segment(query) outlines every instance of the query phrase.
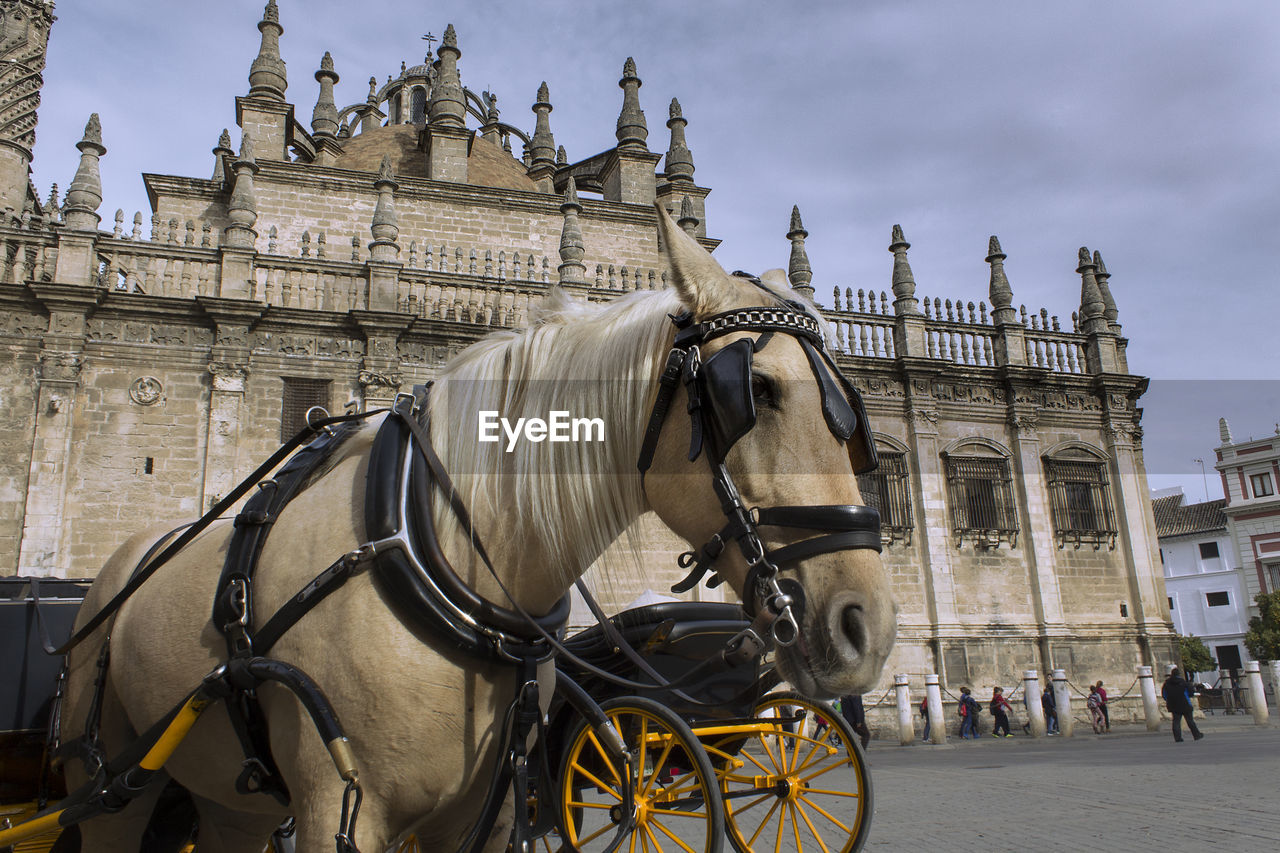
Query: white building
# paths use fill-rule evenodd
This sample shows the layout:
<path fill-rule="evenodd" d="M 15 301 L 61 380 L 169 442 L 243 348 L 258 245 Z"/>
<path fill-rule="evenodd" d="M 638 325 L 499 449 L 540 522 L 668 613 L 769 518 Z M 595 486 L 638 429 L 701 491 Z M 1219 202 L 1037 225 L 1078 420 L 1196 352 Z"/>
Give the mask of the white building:
<path fill-rule="evenodd" d="M 1223 669 L 1241 669 L 1248 656 L 1242 640 L 1247 628 L 1249 603 L 1248 588 L 1229 533 L 1224 499 L 1186 505 L 1181 487 L 1153 492 L 1153 508 L 1168 601 L 1176 632 L 1200 637 Z M 1205 679 L 1211 683 L 1216 679 L 1216 673 L 1204 673 Z"/>
<path fill-rule="evenodd" d="M 1232 542 L 1232 560 L 1242 565 L 1250 614 L 1257 615 L 1254 598 L 1258 593 L 1273 593 L 1280 589 L 1280 424 L 1274 434 L 1256 440 L 1234 441 L 1226 418 L 1220 420 L 1220 445 L 1216 450 L 1216 469 L 1220 472 L 1226 503 L 1224 509 Z"/>

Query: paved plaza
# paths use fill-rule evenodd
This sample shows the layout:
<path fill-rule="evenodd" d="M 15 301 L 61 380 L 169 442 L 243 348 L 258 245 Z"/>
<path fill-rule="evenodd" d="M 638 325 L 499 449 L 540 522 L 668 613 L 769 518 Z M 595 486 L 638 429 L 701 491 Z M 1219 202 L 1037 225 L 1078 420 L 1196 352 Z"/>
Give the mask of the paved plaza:
<path fill-rule="evenodd" d="M 1216 848 L 1240 853 L 1280 850 L 1280 810 L 1277 806 L 1277 773 L 1280 769 L 1280 728 L 1273 710 L 1271 727 L 1256 727 L 1247 715 L 1210 717 L 1200 724 L 1207 737 L 1199 742 L 1174 743 L 1167 721 L 1159 733 L 1148 733 L 1143 726 L 1122 726 L 1101 737 L 1077 726 L 1075 737 L 993 739 L 989 733 L 976 741 L 951 739 L 946 746 L 915 745 L 906 747 L 874 740 L 868 752 L 874 786 L 875 815 L 866 850 L 1023 851 L 1204 851 Z"/>

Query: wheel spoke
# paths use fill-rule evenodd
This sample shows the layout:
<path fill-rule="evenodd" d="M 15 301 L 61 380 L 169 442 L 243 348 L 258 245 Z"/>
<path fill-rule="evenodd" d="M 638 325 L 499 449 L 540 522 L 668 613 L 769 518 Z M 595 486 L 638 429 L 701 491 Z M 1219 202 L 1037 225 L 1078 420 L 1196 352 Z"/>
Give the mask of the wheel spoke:
<path fill-rule="evenodd" d="M 812 808 L 844 832 L 852 832 L 851 828 L 847 826 L 833 815 L 816 803 L 804 797 L 804 801 Z"/>
<path fill-rule="evenodd" d="M 597 777 L 597 776 L 575 761 L 572 768 L 589 780 L 592 784 L 603 792 L 607 793 L 612 796 L 620 802 L 622 802 L 622 798 L 621 794 L 608 784 Z"/>
<path fill-rule="evenodd" d="M 830 853 L 829 849 L 816 829 L 803 808 L 797 808 L 798 813 L 811 833 L 822 849 L 823 853 Z M 797 849 L 799 849 L 799 842 L 797 839 Z M 819 811 L 816 806 L 813 807 Z M 805 802 L 809 802 L 806 798 Z M 813 804 L 809 803 L 812 807 Z"/>
<path fill-rule="evenodd" d="M 597 754 L 609 769 L 615 783 L 620 786 L 623 782 L 617 770 L 605 749 L 598 739 L 594 731 L 588 730 L 586 733 L 590 742 L 595 748 Z"/>
<path fill-rule="evenodd" d="M 763 830 L 765 829 L 774 813 L 779 809 L 782 801 L 775 798 L 775 801 L 761 821 L 755 832 L 751 837 L 747 845 L 749 847 L 754 847 L 755 842 Z"/>
<path fill-rule="evenodd" d="M 661 822 L 656 820 L 651 823 L 657 827 L 660 831 L 683 850 L 687 853 L 695 853 L 694 849 L 687 844 L 671 831 Z M 655 839 L 655 847 L 656 845 L 656 837 Z"/>

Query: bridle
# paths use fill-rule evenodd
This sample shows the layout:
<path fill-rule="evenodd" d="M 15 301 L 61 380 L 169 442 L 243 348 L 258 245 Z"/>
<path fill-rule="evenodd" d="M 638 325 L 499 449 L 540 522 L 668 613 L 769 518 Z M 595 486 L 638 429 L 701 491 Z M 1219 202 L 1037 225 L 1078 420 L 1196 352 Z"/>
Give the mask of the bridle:
<path fill-rule="evenodd" d="M 695 324 L 689 311 L 670 317 L 677 331 L 662 374 L 637 464 L 643 477 L 650 467 L 677 386 L 686 387 L 691 428 L 689 461 L 704 453 L 711 469 L 714 489 L 727 523 L 699 548 L 681 555 L 680 566 L 691 571 L 672 591 L 682 592 L 694 587 L 715 564 L 729 543 L 736 542 L 748 566 L 743 593 L 744 608 L 755 621 L 743 641 L 746 653 L 762 651 L 768 645 L 764 634 L 783 647 L 797 642 L 804 606 L 804 590 L 796 579 L 778 577 L 790 565 L 814 556 L 849 550 L 881 550 L 879 512 L 865 505 L 801 505 L 747 508 L 724 461 L 733 444 L 754 427 L 756 418 L 752 390 L 751 359 L 778 333 L 795 338 L 804 351 L 821 390 L 823 414 L 832 433 L 847 444 L 854 474 L 867 473 L 878 466 L 861 396 L 827 354 L 820 324 L 799 302 L 785 300 L 781 305 L 741 308 L 719 313 Z M 762 527 L 793 528 L 821 534 L 773 549 L 765 546 L 758 531 Z M 704 360 L 700 347 L 720 336 L 743 332 L 761 332 L 759 338 L 736 340 Z M 758 279 L 745 276 L 763 290 L 772 294 Z M 715 576 L 708 584 L 713 587 L 723 580 Z"/>

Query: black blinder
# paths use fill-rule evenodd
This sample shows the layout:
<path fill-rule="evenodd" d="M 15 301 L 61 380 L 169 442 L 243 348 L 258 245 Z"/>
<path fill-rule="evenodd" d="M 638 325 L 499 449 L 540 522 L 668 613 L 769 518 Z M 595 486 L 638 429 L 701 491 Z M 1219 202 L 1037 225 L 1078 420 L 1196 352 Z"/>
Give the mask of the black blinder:
<path fill-rule="evenodd" d="M 711 446 L 716 463 L 722 461 L 736 442 L 753 428 L 757 420 L 751 384 L 754 342 L 745 338 L 727 345 L 702 363 L 698 373 L 699 392 L 711 434 Z"/>
<path fill-rule="evenodd" d="M 832 433 L 842 441 L 847 442 L 851 461 L 855 474 L 867 473 L 879 467 L 873 439 L 870 434 L 865 409 L 860 393 L 840 371 L 836 365 L 807 338 L 799 338 L 821 391 L 823 415 Z"/>

